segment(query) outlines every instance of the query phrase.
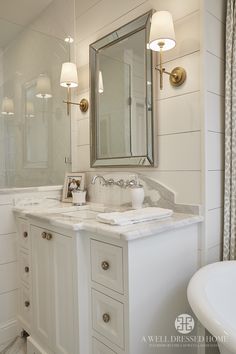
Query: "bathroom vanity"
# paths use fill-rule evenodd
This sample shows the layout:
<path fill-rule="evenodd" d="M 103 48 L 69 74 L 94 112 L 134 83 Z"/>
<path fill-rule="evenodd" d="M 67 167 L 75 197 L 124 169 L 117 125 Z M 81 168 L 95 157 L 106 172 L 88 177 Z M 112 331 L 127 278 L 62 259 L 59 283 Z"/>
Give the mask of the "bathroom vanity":
<path fill-rule="evenodd" d="M 16 211 L 19 245 L 19 278 L 20 282 L 19 311 L 20 326 L 29 333 L 28 354 L 38 353 L 51 354 L 142 354 L 156 353 L 161 343 L 151 343 L 148 336 L 167 336 L 176 335 L 174 324 L 176 317 L 182 313 L 189 313 L 190 309 L 187 300 L 186 290 L 189 279 L 198 268 L 198 234 L 201 217 L 177 213 L 164 220 L 125 226 L 111 226 L 100 223 L 95 220 L 97 212 L 102 211 L 102 206 L 91 205 L 84 207 L 68 207 L 35 212 L 29 211 Z M 164 353 L 176 353 L 176 348 L 165 349 Z M 188 353 L 195 353 L 196 348 L 188 348 Z"/>

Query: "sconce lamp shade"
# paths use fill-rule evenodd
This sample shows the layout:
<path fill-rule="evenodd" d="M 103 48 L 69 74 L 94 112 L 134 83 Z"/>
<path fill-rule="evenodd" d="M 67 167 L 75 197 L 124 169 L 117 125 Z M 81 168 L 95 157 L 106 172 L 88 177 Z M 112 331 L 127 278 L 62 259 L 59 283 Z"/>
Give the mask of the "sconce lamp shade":
<path fill-rule="evenodd" d="M 2 112 L 0 112 L 4 115 L 14 115 L 14 104 L 13 99 L 6 97 L 4 97 L 2 103 Z"/>
<path fill-rule="evenodd" d="M 43 74 L 40 74 L 37 80 L 36 89 L 36 97 L 41 98 L 51 98 L 52 96 L 51 84 L 50 79 L 47 75 Z"/>
<path fill-rule="evenodd" d="M 99 82 L 98 80 L 99 84 L 99 90 L 98 88 L 99 93 L 103 93 L 104 92 L 103 79 L 102 73 L 103 72 L 99 71 Z"/>
<path fill-rule="evenodd" d="M 175 34 L 172 16 L 168 11 L 159 11 L 155 13 L 154 13 L 151 20 L 150 38 L 149 43 L 150 49 L 156 51 L 160 51 L 162 48 L 162 51 L 166 51 L 171 49 L 176 46 L 175 45 L 176 43 L 175 38 Z"/>
<path fill-rule="evenodd" d="M 66 62 L 62 64 L 61 74 L 60 81 L 60 85 L 63 87 L 71 88 L 79 86 L 78 85 L 78 77 L 76 64 L 71 62 Z"/>

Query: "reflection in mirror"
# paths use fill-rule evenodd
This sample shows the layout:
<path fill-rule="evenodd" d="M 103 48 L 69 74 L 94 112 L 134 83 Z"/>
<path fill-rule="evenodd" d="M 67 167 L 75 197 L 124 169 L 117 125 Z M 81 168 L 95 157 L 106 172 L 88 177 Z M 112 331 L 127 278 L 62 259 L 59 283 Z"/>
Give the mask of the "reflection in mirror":
<path fill-rule="evenodd" d="M 147 48 L 151 11 L 94 43 L 90 47 L 91 106 L 92 124 L 92 166 L 127 165 L 154 165 L 152 147 L 153 143 L 152 86 L 152 61 L 151 52 Z"/>
<path fill-rule="evenodd" d="M 0 116 L 0 188 L 19 187 L 25 187 L 62 184 L 64 179 L 65 171 L 70 169 L 70 165 L 65 163 L 65 160 L 70 161 L 70 120 L 63 105 L 64 91 L 59 85 L 60 73 L 62 63 L 69 60 L 69 44 L 63 40 L 33 29 L 34 25 L 34 20 L 24 26 L 17 25 L 9 21 L 0 19 L 0 28 L 1 32 L 0 41 L 0 105 L 1 109 Z M 39 20 L 42 12 L 33 18 Z"/>
<path fill-rule="evenodd" d="M 46 99 L 45 95 L 48 98 L 52 97 L 49 83 L 51 82 L 46 75 L 46 84 L 45 86 L 43 80 L 41 79 L 45 77 L 40 75 L 39 79 L 25 85 L 25 103 L 24 107 L 25 113 L 24 136 L 24 168 L 47 168 L 49 162 L 48 159 L 48 139 L 50 115 L 50 108 L 51 100 Z"/>

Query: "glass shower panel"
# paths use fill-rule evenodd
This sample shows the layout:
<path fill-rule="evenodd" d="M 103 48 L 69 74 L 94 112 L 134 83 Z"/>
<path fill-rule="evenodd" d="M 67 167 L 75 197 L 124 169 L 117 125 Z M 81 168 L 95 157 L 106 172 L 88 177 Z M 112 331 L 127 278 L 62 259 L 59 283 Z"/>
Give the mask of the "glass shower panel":
<path fill-rule="evenodd" d="M 65 93 L 59 84 L 61 64 L 69 59 L 69 45 L 62 40 L 31 29 L 30 27 L 22 27 L 0 19 L 0 29 L 6 29 L 3 33 L 8 33 L 7 38 L 0 37 L 0 153 L 0 188 L 21 187 L 62 184 L 65 172 L 71 167 L 65 161 L 70 160 L 70 118 L 66 114 L 66 108 L 63 102 Z"/>

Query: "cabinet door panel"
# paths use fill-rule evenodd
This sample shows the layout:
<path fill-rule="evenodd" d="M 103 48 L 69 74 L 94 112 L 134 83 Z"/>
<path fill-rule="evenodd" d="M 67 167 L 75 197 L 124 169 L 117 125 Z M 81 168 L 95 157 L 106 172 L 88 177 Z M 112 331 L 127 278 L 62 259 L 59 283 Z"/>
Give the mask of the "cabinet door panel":
<path fill-rule="evenodd" d="M 123 348 L 124 346 L 124 304 L 104 294 L 92 289 L 92 321 L 93 329 L 105 337 L 113 343 Z"/>
<path fill-rule="evenodd" d="M 52 341 L 52 330 L 53 326 L 52 317 L 52 309 L 51 307 L 52 299 L 51 268 L 51 248 L 52 250 L 51 242 L 41 236 L 44 230 L 38 227 L 31 226 L 32 252 L 32 285 L 33 319 L 33 323 L 34 331 L 38 338 L 48 345 L 50 345 Z"/>
<path fill-rule="evenodd" d="M 92 280 L 105 286 L 122 294 L 124 293 L 123 274 L 123 252 L 122 248 L 117 246 L 94 240 L 91 240 L 91 251 L 92 273 Z M 105 267 L 103 266 L 105 262 Z"/>
<path fill-rule="evenodd" d="M 55 296 L 53 305 L 54 307 L 55 329 L 55 341 L 54 346 L 56 354 L 68 354 L 75 353 L 75 341 L 74 324 L 73 319 L 76 315 L 74 312 L 76 307 L 74 307 L 73 280 L 73 254 L 72 239 L 68 237 L 57 234 L 53 234 L 53 252 L 52 259 L 53 263 L 52 266 L 54 289 Z"/>

